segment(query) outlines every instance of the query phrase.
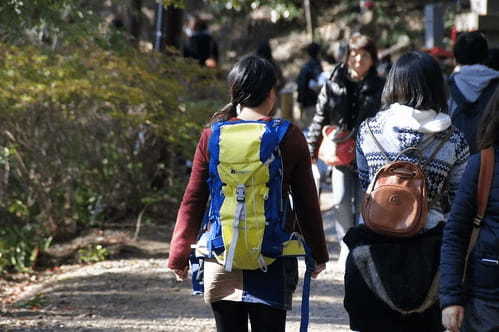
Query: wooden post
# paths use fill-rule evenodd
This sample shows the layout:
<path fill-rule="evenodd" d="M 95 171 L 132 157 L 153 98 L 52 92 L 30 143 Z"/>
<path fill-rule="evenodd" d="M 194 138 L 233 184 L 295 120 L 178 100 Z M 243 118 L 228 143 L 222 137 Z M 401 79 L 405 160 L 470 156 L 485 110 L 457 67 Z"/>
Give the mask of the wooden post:
<path fill-rule="evenodd" d="M 293 91 L 284 89 L 280 91 L 281 107 L 281 117 L 288 120 L 295 122 L 296 120 L 294 114 L 294 104 Z"/>
<path fill-rule="evenodd" d="M 130 14 L 130 33 L 134 38 L 134 43 L 138 46 L 141 38 L 142 26 L 143 22 L 142 17 L 142 7 L 143 5 L 142 0 L 133 0 L 131 5 Z"/>
<path fill-rule="evenodd" d="M 155 16 L 155 24 L 154 45 L 154 49 L 157 51 L 161 51 L 163 48 L 164 42 L 163 23 L 164 17 L 164 8 L 162 2 L 158 2 L 157 5 Z"/>
<path fill-rule="evenodd" d="M 444 12 L 444 8 L 442 3 L 436 3 L 425 5 L 424 13 L 425 15 L 424 22 L 425 20 L 425 47 L 429 49 L 436 47 L 441 47 L 444 35 L 444 23 L 443 18 Z"/>
<path fill-rule="evenodd" d="M 165 17 L 166 17 L 165 28 L 165 42 L 166 46 L 172 46 L 180 50 L 181 44 L 182 28 L 183 22 L 183 18 L 184 14 L 183 9 L 171 5 L 166 8 Z"/>
<path fill-rule="evenodd" d="M 307 33 L 311 42 L 313 42 L 314 38 L 314 31 L 312 17 L 310 2 L 310 0 L 304 0 L 304 7 L 306 20 L 307 28 Z"/>

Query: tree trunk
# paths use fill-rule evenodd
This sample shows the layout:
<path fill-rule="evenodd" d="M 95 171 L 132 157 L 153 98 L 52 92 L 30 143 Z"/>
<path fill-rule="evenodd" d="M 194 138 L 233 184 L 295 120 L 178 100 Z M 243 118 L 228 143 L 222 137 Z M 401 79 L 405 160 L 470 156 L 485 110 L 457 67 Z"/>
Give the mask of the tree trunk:
<path fill-rule="evenodd" d="M 314 30 L 312 16 L 311 9 L 310 0 L 304 0 L 304 6 L 306 21 L 307 29 L 307 33 L 311 42 L 313 42 L 314 38 Z"/>
<path fill-rule="evenodd" d="M 182 48 L 181 47 L 182 35 L 183 22 L 183 18 L 184 14 L 183 9 L 173 6 L 169 6 L 166 8 L 165 23 L 165 42 L 166 46 L 174 47 L 178 49 Z"/>
<path fill-rule="evenodd" d="M 142 29 L 142 11 L 143 1 L 141 0 L 132 0 L 130 12 L 130 33 L 134 38 L 134 43 L 135 43 L 137 47 L 140 41 Z"/>

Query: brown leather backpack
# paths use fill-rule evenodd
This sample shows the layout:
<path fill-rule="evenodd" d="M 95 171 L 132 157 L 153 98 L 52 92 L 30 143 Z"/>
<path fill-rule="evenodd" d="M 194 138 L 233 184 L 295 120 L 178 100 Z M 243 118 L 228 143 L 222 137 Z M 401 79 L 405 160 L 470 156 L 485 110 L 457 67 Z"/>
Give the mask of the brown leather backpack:
<path fill-rule="evenodd" d="M 411 147 L 400 152 L 392 162 L 386 152 L 372 133 L 371 128 L 367 125 L 369 133 L 378 147 L 384 155 L 388 163 L 377 171 L 367 190 L 362 210 L 362 216 L 367 227 L 380 234 L 398 237 L 411 237 L 418 233 L 426 224 L 429 207 L 426 178 L 424 169 L 434 157 L 448 139 L 444 138 L 425 162 L 421 164 L 423 157 L 420 149 Z M 400 156 L 412 152 L 418 154 L 419 163 L 399 160 Z"/>

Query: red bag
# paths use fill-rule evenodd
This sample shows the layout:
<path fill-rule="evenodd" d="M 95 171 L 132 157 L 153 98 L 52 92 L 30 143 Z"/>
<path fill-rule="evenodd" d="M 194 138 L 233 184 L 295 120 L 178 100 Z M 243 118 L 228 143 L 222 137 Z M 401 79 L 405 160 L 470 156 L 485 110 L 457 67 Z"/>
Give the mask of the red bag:
<path fill-rule="evenodd" d="M 347 131 L 335 126 L 328 125 L 323 127 L 322 134 L 323 132 L 323 138 L 318 153 L 318 157 L 327 164 L 333 166 L 350 165 L 355 158 L 355 142 L 353 137 L 353 132 Z"/>

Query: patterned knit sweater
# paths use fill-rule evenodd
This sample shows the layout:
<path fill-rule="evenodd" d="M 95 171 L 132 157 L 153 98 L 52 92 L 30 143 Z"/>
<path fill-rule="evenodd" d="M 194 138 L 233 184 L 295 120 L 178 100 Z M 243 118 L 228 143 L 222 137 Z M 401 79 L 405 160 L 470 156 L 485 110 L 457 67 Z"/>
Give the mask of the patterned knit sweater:
<path fill-rule="evenodd" d="M 461 132 L 451 125 L 450 117 L 446 114 L 436 112 L 432 110 L 420 111 L 407 106 L 395 103 L 385 110 L 378 112 L 376 116 L 368 119 L 362 123 L 357 138 L 357 163 L 361 185 L 365 191 L 378 169 L 386 164 L 387 160 L 374 141 L 368 130 L 367 123 L 377 140 L 387 153 L 388 157 L 392 160 L 403 150 L 410 147 L 417 147 L 421 149 L 425 162 L 443 139 L 447 141 L 424 169 L 427 179 L 429 198 L 431 205 L 427 223 L 425 229 L 433 228 L 441 221 L 445 221 L 445 217 L 438 197 L 448 192 L 449 199 L 452 201 L 457 190 L 469 156 L 468 146 Z M 412 154 L 401 156 L 400 160 L 407 160 L 415 162 L 419 159 Z"/>

